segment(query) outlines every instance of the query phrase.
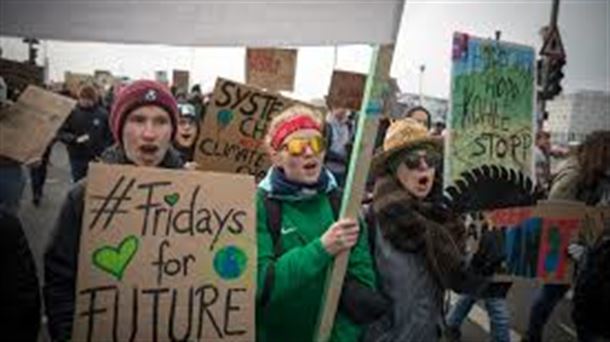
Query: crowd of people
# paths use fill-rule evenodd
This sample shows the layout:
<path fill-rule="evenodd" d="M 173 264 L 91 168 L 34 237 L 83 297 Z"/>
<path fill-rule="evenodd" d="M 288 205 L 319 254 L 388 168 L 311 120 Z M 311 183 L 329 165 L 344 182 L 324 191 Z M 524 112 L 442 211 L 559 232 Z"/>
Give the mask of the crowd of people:
<path fill-rule="evenodd" d="M 463 218 L 442 205 L 442 174 L 444 126 L 432 124 L 431 113 L 423 107 L 409 108 L 400 118 L 382 120 L 376 142 L 377 147 L 372 161 L 368 200 L 361 217 L 338 219 L 338 213 L 354 138 L 356 114 L 344 108 L 330 108 L 326 117 L 313 108 L 297 105 L 285 109 L 270 121 L 264 143 L 273 165 L 258 185 L 256 199 L 258 260 L 257 265 L 256 333 L 258 341 L 313 341 L 327 272 L 336 254 L 351 250 L 339 307 L 332 333 L 331 341 L 460 341 L 460 326 L 477 300 L 483 300 L 491 321 L 491 341 L 510 341 L 510 315 L 506 299 L 512 283 L 491 281 L 497 265 L 474 269 L 477 258 L 465 252 L 466 234 Z M 6 305 L 16 312 L 0 319 L 22 340 L 35 341 L 41 320 L 39 313 L 42 300 L 51 338 L 55 341 L 68 341 L 71 337 L 74 311 L 77 264 L 88 166 L 89 161 L 173 169 L 194 167 L 194 149 L 209 98 L 195 86 L 191 94 L 173 91 L 158 82 L 139 80 L 105 96 L 92 85 L 82 86 L 77 95 L 78 103 L 39 162 L 30 166 L 34 205 L 42 201 L 44 180 L 53 143 L 60 142 L 67 146 L 73 183 L 60 209 L 44 257 L 44 278 L 41 285 L 18 219 L 18 208 L 24 181 L 18 163 L 0 158 L 2 197 L 0 219 L 12 242 L 2 239 L 3 271 L 22 275 L 12 282 L 2 281 Z M 593 132 L 555 173 L 551 173 L 547 132 L 537 133 L 536 168 L 539 180 L 537 195 L 541 198 L 578 200 L 590 205 L 610 205 L 610 131 Z M 595 286 L 609 283 L 587 282 L 576 277 L 574 318 L 580 342 L 610 337 L 603 313 L 608 311 L 608 292 Z M 545 324 L 556 304 L 570 287 L 566 285 L 543 285 L 532 306 L 525 341 L 541 341 Z M 593 257 L 608 256 L 607 228 L 595 244 L 576 241 L 567 250 L 580 274 L 592 274 Z M 450 290 L 460 294 L 457 303 L 447 311 L 445 296 Z M 592 287 L 599 295 L 591 299 Z"/>

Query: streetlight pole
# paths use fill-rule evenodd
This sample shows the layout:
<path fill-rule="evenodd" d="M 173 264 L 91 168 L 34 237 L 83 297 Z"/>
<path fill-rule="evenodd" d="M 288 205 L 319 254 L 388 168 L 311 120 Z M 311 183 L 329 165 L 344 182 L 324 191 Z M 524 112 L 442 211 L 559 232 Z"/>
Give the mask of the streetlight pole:
<path fill-rule="evenodd" d="M 423 76 L 426 66 L 425 68 L 425 64 L 421 64 L 419 68 L 420 72 L 419 79 L 419 105 L 422 106 L 423 106 Z"/>
<path fill-rule="evenodd" d="M 552 10 L 551 11 L 550 26 L 551 28 L 555 28 L 557 26 L 557 22 L 559 10 L 559 0 L 553 0 Z"/>

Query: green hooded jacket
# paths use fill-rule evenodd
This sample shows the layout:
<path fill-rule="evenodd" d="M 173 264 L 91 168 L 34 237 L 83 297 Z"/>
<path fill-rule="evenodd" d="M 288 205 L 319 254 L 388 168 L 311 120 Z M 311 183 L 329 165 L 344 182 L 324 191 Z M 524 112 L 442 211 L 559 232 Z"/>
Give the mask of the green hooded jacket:
<path fill-rule="evenodd" d="M 257 234 L 258 254 L 256 326 L 257 332 L 257 341 L 269 342 L 300 341 L 310 342 L 313 340 L 327 273 L 333 261 L 333 257 L 326 252 L 322 245 L 320 237 L 334 221 L 334 215 L 327 193 L 317 194 L 305 199 L 280 199 L 282 216 L 279 242 L 281 246 L 281 256 L 274 261 L 274 247 L 271 235 L 267 226 L 267 216 L 264 201 L 270 183 L 263 180 L 259 186 L 256 199 L 257 209 Z M 361 232 L 358 243 L 351 251 L 348 267 L 348 273 L 367 286 L 374 288 L 376 281 L 365 228 L 361 222 Z M 335 320 L 331 341 L 358 341 L 362 333 L 362 328 L 353 323 L 339 311 Z M 275 272 L 269 300 L 263 308 L 260 302 L 269 266 L 275 261 Z"/>

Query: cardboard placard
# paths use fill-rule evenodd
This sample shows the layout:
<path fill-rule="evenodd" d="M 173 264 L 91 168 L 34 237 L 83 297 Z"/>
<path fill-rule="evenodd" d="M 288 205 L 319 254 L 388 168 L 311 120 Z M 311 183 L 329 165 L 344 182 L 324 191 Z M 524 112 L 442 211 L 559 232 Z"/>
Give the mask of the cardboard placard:
<path fill-rule="evenodd" d="M 64 79 L 65 81 L 66 87 L 70 92 L 73 97 L 78 97 L 78 93 L 81 87 L 87 84 L 92 85 L 96 82 L 93 76 L 88 74 L 74 73 L 66 71 L 64 75 Z"/>
<path fill-rule="evenodd" d="M 398 96 L 401 92 L 396 79 L 391 77 L 388 82 L 387 88 L 384 94 L 384 102 L 383 113 L 384 117 L 388 118 L 392 118 L 396 107 L 398 106 Z"/>
<path fill-rule="evenodd" d="M 505 259 L 500 270 L 496 274 L 496 280 L 512 280 L 518 278 L 535 278 L 546 283 L 569 283 L 571 279 L 571 270 L 572 264 L 566 252 L 569 243 L 574 242 L 581 231 L 585 211 L 585 207 L 562 203 L 546 203 L 531 207 L 522 207 L 492 210 L 469 215 L 477 218 L 468 222 L 467 226 L 470 243 L 475 239 L 477 247 L 483 234 L 492 234 L 492 238 L 502 249 Z M 484 233 L 480 227 L 487 227 L 488 232 Z"/>
<path fill-rule="evenodd" d="M 94 73 L 94 77 L 97 85 L 102 89 L 106 91 L 115 84 L 116 81 L 112 75 L 113 74 L 109 71 L 103 70 L 95 70 Z"/>
<path fill-rule="evenodd" d="M 244 176 L 93 163 L 89 168 L 83 223 L 81 234 L 73 334 L 73 341 L 168 341 L 172 340 L 195 341 L 255 341 L 256 237 L 254 197 L 255 185 L 252 177 Z"/>
<path fill-rule="evenodd" d="M 20 92 L 24 91 L 28 85 L 35 85 L 42 86 L 44 79 L 44 68 L 28 63 L 24 63 L 6 59 L 0 57 L 0 76 L 2 76 L 6 84 L 8 89 L 16 89 Z"/>
<path fill-rule="evenodd" d="M 181 90 L 188 94 L 189 86 L 189 80 L 190 76 L 189 71 L 181 70 L 173 70 L 172 81 L 172 85 L 176 87 L 179 90 Z"/>
<path fill-rule="evenodd" d="M 346 108 L 355 111 L 360 111 L 363 98 L 366 79 L 366 75 L 358 73 L 336 70 L 334 70 L 332 76 L 327 101 L 330 108 Z"/>
<path fill-rule="evenodd" d="M 275 93 L 265 91 L 229 80 L 218 78 L 202 126 L 195 154 L 195 159 L 200 169 L 205 170 L 235 173 L 242 173 L 254 175 L 258 181 L 265 176 L 267 170 L 271 164 L 263 144 L 264 138 L 272 118 L 286 108 L 294 104 L 308 105 Z"/>
<path fill-rule="evenodd" d="M 297 58 L 297 49 L 255 48 L 247 48 L 246 55 L 246 83 L 249 85 L 273 91 L 285 90 L 293 92 L 295 79 Z"/>
<path fill-rule="evenodd" d="M 55 135 L 61 125 L 69 115 L 76 102 L 73 99 L 30 85 L 21 95 L 15 104 L 5 108 L 0 109 L 0 155 L 6 156 L 18 161 L 25 163 L 41 158 L 46 147 Z"/>
<path fill-rule="evenodd" d="M 533 158 L 533 149 L 535 121 L 534 108 L 535 53 L 532 47 L 479 38 L 456 32 L 453 39 L 451 98 L 451 107 L 448 119 L 448 135 L 445 140 L 444 187 L 453 186 L 458 179 L 462 178 L 464 172 L 471 174 L 476 168 L 497 166 L 507 170 L 511 170 L 530 178 L 534 177 Z M 476 208 L 483 210 L 488 208 Z"/>
<path fill-rule="evenodd" d="M 169 81 L 167 71 L 162 70 L 160 71 L 155 71 L 155 80 L 169 87 Z"/>

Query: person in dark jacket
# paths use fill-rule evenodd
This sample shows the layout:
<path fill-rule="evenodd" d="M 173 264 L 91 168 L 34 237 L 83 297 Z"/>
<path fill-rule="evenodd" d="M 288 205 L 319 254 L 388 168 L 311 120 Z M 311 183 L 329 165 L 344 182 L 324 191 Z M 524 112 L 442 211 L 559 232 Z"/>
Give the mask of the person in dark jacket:
<path fill-rule="evenodd" d="M 345 108 L 332 108 L 327 116 L 326 125 L 326 139 L 328 142 L 328 150 L 324 160 L 325 167 L 332 172 L 340 188 L 344 187 L 346 179 L 351 149 L 351 145 L 353 144 L 354 132 L 349 109 Z"/>
<path fill-rule="evenodd" d="M 40 161 L 33 165 L 29 166 L 30 174 L 30 178 L 32 194 L 32 202 L 35 206 L 39 206 L 44 192 L 44 187 L 46 180 L 47 174 L 47 170 L 52 150 L 56 139 L 54 139 L 47 145 Z"/>
<path fill-rule="evenodd" d="M 439 172 L 442 160 L 441 139 L 429 135 L 428 130 L 414 119 L 406 118 L 393 122 L 387 131 L 382 150 L 375 154 L 371 167 L 377 177 L 374 190 L 372 206 L 374 215 L 375 255 L 381 290 L 392 302 L 392 310 L 369 327 L 365 341 L 384 342 L 389 341 L 422 342 L 439 341 L 442 318 L 443 294 L 446 289 L 460 290 L 461 279 L 466 279 L 465 256 L 465 227 L 457 216 L 441 208 L 438 196 L 440 192 Z"/>
<path fill-rule="evenodd" d="M 178 111 L 176 102 L 165 86 L 153 81 L 137 81 L 126 87 L 119 93 L 112 110 L 110 118 L 110 126 L 117 143 L 105 151 L 101 158 L 103 162 L 114 164 L 134 164 L 138 166 L 169 168 L 182 168 L 182 162 L 178 154 L 171 146 L 172 141 L 177 129 Z M 62 207 L 51 237 L 50 243 L 45 253 L 44 262 L 45 272 L 44 297 L 50 335 L 53 340 L 65 341 L 71 338 L 75 301 L 76 275 L 80 236 L 83 214 L 86 178 L 77 183 L 69 193 Z"/>
<path fill-rule="evenodd" d="M 18 214 L 20 207 L 21 200 L 26 181 L 22 164 L 18 161 L 5 156 L 0 156 L 0 206 L 16 215 Z"/>
<path fill-rule="evenodd" d="M 490 278 L 489 284 L 482 289 L 480 295 L 468 294 L 461 294 L 447 315 L 445 333 L 447 342 L 461 342 L 461 326 L 476 302 L 481 299 L 485 307 L 490 323 L 490 341 L 495 342 L 510 342 L 510 315 L 506 297 L 512 285 L 511 281 L 493 281 L 492 275 L 499 270 L 504 259 L 504 254 L 501 239 L 498 234 L 498 230 L 490 230 L 488 226 L 482 228 L 482 235 L 478 249 L 474 254 L 470 262 L 470 268 L 478 274 Z"/>
<path fill-rule="evenodd" d="M 197 141 L 199 129 L 199 122 L 195 107 L 189 103 L 180 103 L 178 106 L 180 117 L 178 122 L 177 131 L 173 144 L 175 149 L 179 152 L 183 161 L 189 164 L 193 162 L 195 147 Z"/>
<path fill-rule="evenodd" d="M 4 276 L 0 284 L 0 330 L 7 341 L 37 341 L 40 324 L 40 298 L 38 277 L 36 271 L 35 263 L 20 221 L 13 213 L 5 210 L 0 205 L 0 227 L 2 227 L 2 239 L 0 239 L 0 270 Z"/>
<path fill-rule="evenodd" d="M 553 177 L 549 195 L 549 199 L 579 201 L 591 206 L 610 206 L 610 131 L 593 131 L 569 158 L 560 165 L 557 174 Z M 528 327 L 524 341 L 531 342 L 538 342 L 543 340 L 543 330 L 555 307 L 563 298 L 571 286 L 563 284 L 545 284 L 537 293 L 530 310 Z M 567 252 L 577 263 L 586 252 L 587 248 L 584 237 L 579 237 L 579 241 L 568 246 Z M 576 327 L 579 341 L 589 341 L 592 337 L 589 330 L 577 322 Z"/>
<path fill-rule="evenodd" d="M 88 85 L 84 85 L 80 90 L 78 96 L 78 103 L 60 129 L 58 136 L 59 140 L 66 144 L 68 151 L 70 162 L 72 179 L 75 183 L 86 175 L 88 168 L 88 163 L 101 155 L 104 150 L 112 144 L 112 138 L 108 124 L 108 114 L 104 107 L 99 104 L 99 96 L 95 87 Z"/>

